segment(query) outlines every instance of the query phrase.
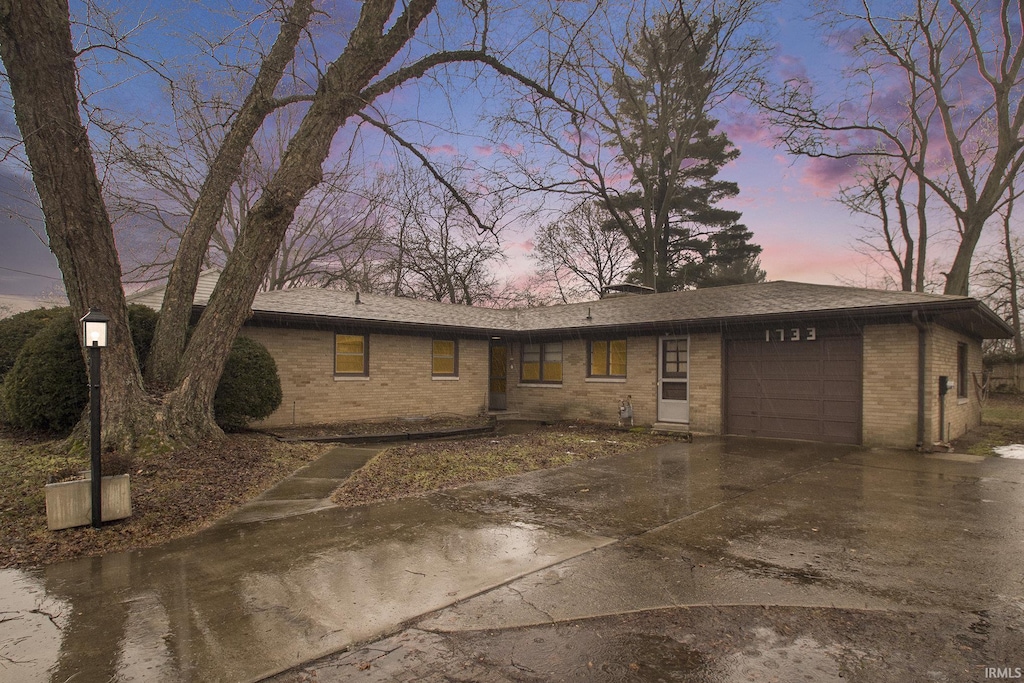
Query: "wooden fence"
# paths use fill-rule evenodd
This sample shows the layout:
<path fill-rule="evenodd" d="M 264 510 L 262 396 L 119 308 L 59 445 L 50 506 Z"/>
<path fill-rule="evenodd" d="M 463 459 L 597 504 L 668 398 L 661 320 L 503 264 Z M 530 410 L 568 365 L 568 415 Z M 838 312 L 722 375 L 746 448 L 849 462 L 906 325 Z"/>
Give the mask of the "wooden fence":
<path fill-rule="evenodd" d="M 1001 362 L 985 367 L 989 374 L 989 390 L 995 392 L 1011 392 L 1020 393 L 1024 392 L 1024 362 Z"/>

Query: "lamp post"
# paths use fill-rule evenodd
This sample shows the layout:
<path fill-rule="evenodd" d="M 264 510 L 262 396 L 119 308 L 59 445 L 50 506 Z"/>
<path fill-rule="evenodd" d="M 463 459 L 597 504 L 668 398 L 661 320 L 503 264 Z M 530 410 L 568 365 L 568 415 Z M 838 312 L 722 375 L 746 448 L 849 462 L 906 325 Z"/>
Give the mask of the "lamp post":
<path fill-rule="evenodd" d="M 100 440 L 101 422 L 100 394 L 101 390 L 100 371 L 100 349 L 107 345 L 107 324 L 110 319 L 97 309 L 90 308 L 89 312 L 81 318 L 83 329 L 83 342 L 89 350 L 90 370 L 90 409 L 91 485 L 91 524 L 93 528 L 100 528 L 102 521 L 102 510 Z"/>

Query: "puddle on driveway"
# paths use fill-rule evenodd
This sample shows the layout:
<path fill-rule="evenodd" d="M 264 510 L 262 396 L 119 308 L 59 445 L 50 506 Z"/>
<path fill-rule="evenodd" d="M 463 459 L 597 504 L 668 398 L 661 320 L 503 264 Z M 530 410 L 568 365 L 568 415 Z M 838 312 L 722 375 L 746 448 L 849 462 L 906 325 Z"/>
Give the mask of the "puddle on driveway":
<path fill-rule="evenodd" d="M 61 650 L 61 633 L 68 621 L 67 617 L 70 607 L 65 601 L 49 598 L 39 578 L 16 570 L 0 570 L 0 681 L 15 681 L 30 683 L 49 680 L 49 668 L 58 660 Z"/>
<path fill-rule="evenodd" d="M 488 522 L 478 516 L 435 511 L 421 499 L 354 511 L 335 510 L 258 525 L 211 529 L 195 537 L 148 550 L 83 559 L 26 572 L 11 570 L 0 573 L 0 653 L 0 681 L 116 681 L 252 680 L 325 654 L 394 627 L 405 620 L 606 543 L 608 539 L 580 534 L 554 534 L 544 529 Z"/>

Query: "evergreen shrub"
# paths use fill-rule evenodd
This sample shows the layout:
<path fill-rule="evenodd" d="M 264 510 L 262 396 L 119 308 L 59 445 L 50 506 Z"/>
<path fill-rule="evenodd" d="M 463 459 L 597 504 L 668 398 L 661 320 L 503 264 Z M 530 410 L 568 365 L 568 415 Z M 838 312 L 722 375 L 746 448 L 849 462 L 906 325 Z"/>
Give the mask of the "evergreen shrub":
<path fill-rule="evenodd" d="M 242 430 L 249 422 L 267 417 L 280 406 L 282 399 L 281 385 L 275 361 L 267 349 L 257 341 L 241 336 L 235 339 L 214 399 L 214 413 L 217 424 L 226 431 Z"/>
<path fill-rule="evenodd" d="M 25 343 L 56 317 L 69 309 L 65 308 L 39 308 L 23 312 L 0 320 L 0 380 L 12 368 L 18 355 Z"/>
<path fill-rule="evenodd" d="M 5 419 L 14 426 L 23 429 L 68 432 L 77 423 L 88 400 L 87 374 L 77 333 L 77 321 L 69 309 L 64 309 L 60 314 L 28 340 L 23 346 L 13 366 L 6 376 L 3 386 L 3 399 L 5 403 Z"/>

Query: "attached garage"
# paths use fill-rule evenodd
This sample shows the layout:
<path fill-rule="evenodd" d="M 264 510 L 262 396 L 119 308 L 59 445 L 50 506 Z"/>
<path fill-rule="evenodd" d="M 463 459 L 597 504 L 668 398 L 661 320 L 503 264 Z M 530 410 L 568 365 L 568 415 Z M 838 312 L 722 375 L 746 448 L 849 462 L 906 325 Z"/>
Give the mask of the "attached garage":
<path fill-rule="evenodd" d="M 724 409 L 727 434 L 810 440 L 826 442 L 856 444 L 861 443 L 863 343 L 857 333 L 836 334 L 819 331 L 816 327 L 789 327 L 761 330 L 752 338 L 726 340 Z"/>

